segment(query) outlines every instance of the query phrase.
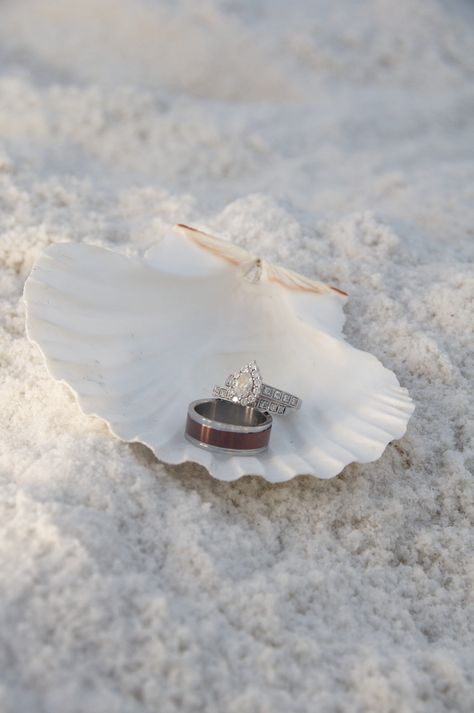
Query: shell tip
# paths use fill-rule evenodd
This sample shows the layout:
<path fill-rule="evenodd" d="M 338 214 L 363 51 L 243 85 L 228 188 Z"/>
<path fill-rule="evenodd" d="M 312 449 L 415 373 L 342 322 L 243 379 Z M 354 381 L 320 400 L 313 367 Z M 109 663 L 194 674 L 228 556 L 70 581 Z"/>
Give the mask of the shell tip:
<path fill-rule="evenodd" d="M 262 275 L 263 263 L 262 258 L 255 258 L 250 261 L 243 264 L 242 267 L 242 276 L 246 278 L 250 283 L 256 283 L 260 281 Z"/>

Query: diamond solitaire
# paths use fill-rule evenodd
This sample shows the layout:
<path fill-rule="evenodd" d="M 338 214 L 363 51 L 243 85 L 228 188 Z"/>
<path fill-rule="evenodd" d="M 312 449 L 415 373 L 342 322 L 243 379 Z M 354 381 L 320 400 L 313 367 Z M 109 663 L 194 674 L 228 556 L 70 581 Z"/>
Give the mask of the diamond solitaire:
<path fill-rule="evenodd" d="M 246 406 L 252 406 L 263 412 L 280 415 L 284 415 L 288 409 L 296 410 L 300 408 L 302 403 L 301 399 L 287 392 L 263 383 L 262 377 L 256 362 L 252 361 L 245 365 L 237 372 L 230 374 L 225 381 L 225 387 L 215 386 L 213 390 L 213 396 Z"/>

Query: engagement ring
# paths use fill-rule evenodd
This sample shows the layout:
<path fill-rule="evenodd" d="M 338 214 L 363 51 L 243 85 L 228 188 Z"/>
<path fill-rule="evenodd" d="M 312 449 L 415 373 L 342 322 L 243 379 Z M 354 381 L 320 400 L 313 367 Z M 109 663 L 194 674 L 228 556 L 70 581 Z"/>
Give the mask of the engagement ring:
<path fill-rule="evenodd" d="M 215 386 L 213 390 L 213 396 L 228 401 L 245 406 L 251 406 L 263 412 L 280 415 L 284 415 L 288 409 L 297 410 L 302 406 L 302 400 L 296 396 L 279 388 L 264 384 L 256 362 L 252 361 L 244 366 L 237 372 L 230 374 L 225 381 L 225 386 Z"/>

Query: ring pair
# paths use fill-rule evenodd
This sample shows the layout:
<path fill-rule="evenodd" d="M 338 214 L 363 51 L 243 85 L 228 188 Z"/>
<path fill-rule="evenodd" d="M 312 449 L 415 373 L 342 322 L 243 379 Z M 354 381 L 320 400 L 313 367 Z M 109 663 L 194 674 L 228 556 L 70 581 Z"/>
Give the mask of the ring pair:
<path fill-rule="evenodd" d="M 289 411 L 301 408 L 301 399 L 287 392 L 264 383 L 256 363 L 254 360 L 226 378 L 225 387 L 215 386 L 212 394 L 217 398 L 195 400 L 189 405 L 185 433 L 186 439 L 199 447 L 231 455 L 253 455 L 261 453 L 268 448 L 273 421 L 272 414 L 284 415 Z"/>

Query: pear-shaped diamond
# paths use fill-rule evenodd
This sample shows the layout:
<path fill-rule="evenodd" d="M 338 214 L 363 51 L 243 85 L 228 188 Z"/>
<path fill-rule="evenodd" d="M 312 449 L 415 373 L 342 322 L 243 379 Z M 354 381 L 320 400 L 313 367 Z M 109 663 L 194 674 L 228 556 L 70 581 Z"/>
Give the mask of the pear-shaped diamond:
<path fill-rule="evenodd" d="M 244 372 L 240 373 L 234 381 L 233 390 L 236 396 L 240 398 L 248 396 L 252 390 L 253 382 L 252 376 L 250 372 Z"/>
<path fill-rule="evenodd" d="M 244 366 L 237 372 L 230 375 L 226 381 L 226 385 L 230 386 L 230 392 L 231 400 L 246 405 L 250 405 L 254 404 L 259 393 L 262 381 L 259 369 L 255 361 L 252 361 Z"/>

